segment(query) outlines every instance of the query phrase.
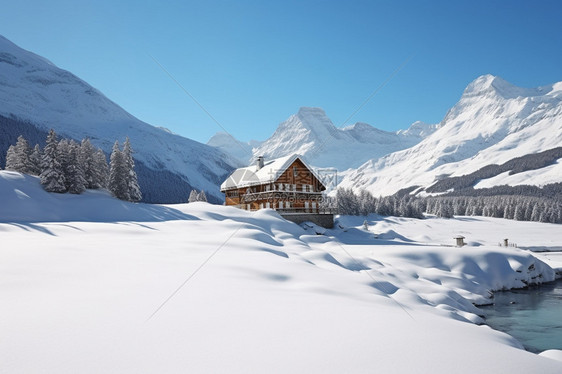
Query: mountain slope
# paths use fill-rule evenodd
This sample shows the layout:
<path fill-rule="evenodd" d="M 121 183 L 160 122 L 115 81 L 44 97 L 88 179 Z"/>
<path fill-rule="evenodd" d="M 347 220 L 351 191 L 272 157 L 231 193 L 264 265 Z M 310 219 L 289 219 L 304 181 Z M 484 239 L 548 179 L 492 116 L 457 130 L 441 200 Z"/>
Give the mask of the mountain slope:
<path fill-rule="evenodd" d="M 115 140 L 124 141 L 125 137 L 129 137 L 136 152 L 135 158 L 148 169 L 143 172 L 152 175 L 151 171 L 166 172 L 175 176 L 175 184 L 182 179 L 185 183 L 186 197 L 191 188 L 204 189 L 214 200 L 223 199 L 217 187 L 234 167 L 236 162 L 219 150 L 152 126 L 137 119 L 106 97 L 100 92 L 69 72 L 58 68 L 46 59 L 24 50 L 0 36 L 0 115 L 26 121 L 42 130 L 53 128 L 62 136 L 80 139 L 87 137 L 97 146 L 109 153 Z M 169 186 L 165 183 L 143 186 L 152 189 L 166 190 Z M 159 198 L 159 202 L 178 202 L 184 197 L 170 196 L 165 199 Z"/>
<path fill-rule="evenodd" d="M 254 142 L 248 149 L 253 151 L 252 158 L 259 156 L 264 156 L 269 159 L 287 156 L 296 153 L 304 156 L 308 162 L 317 167 L 333 167 L 342 171 L 357 167 L 370 158 L 376 158 L 392 152 L 410 147 L 416 144 L 436 129 L 436 126 L 429 125 L 417 122 L 409 129 L 396 132 L 390 132 L 379 130 L 366 123 L 358 123 L 341 129 L 336 127 L 321 108 L 315 108 L 303 107 L 296 113 L 280 124 L 272 136 L 264 142 Z M 238 157 L 245 155 L 239 144 L 235 143 L 231 137 L 224 139 L 224 135 L 219 138 L 222 142 L 214 139 L 221 134 L 217 134 L 209 141 L 209 145 L 219 144 L 222 150 Z M 251 158 L 246 155 L 244 161 L 248 162 Z"/>
<path fill-rule="evenodd" d="M 393 153 L 379 159 L 373 158 L 348 175 L 341 183 L 341 187 L 366 188 L 377 195 L 388 195 L 407 187 L 417 185 L 426 187 L 445 177 L 466 175 L 490 164 L 501 164 L 520 156 L 537 153 L 558 147 L 562 142 L 562 82 L 548 86 L 531 89 L 519 88 L 498 77 L 486 75 L 478 78 L 468 85 L 459 101 L 447 114 L 435 132 L 411 148 Z M 534 184 L 531 178 L 527 183 Z"/>
<path fill-rule="evenodd" d="M 234 157 L 240 162 L 240 166 L 245 166 L 246 162 L 251 158 L 253 149 L 259 147 L 263 143 L 262 141 L 252 140 L 246 142 L 237 140 L 230 134 L 223 132 L 219 132 L 212 136 L 206 144 L 216 148 Z"/>

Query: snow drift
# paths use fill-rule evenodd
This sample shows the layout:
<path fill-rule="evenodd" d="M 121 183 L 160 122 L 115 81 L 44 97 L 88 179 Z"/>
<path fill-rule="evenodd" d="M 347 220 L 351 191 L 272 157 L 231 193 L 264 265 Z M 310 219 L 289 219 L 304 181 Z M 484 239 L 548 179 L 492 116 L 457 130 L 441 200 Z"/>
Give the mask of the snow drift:
<path fill-rule="evenodd" d="M 1 350 L 0 371 L 15 373 L 50 372 L 294 372 L 432 372 L 436 373 L 527 372 L 559 373 L 562 367 L 555 352 L 547 352 L 544 357 L 527 353 L 514 338 L 475 323 L 482 323 L 474 303 L 489 302 L 490 290 L 523 285 L 523 281 L 546 281 L 554 278 L 553 268 L 526 251 L 496 247 L 497 235 L 523 233 L 525 238 L 537 241 L 542 237 L 560 238 L 560 226 L 489 219 L 453 220 L 432 219 L 421 220 L 369 217 L 366 232 L 356 217 L 341 217 L 337 228 L 319 235 L 312 225 L 301 227 L 286 221 L 270 209 L 252 213 L 228 207 L 197 203 L 166 206 L 124 203 L 102 194 L 45 196 L 35 179 L 10 172 L 0 172 L 0 207 L 0 231 L 3 235 L 0 250 L 0 298 L 4 301 L 0 314 Z M 478 247 L 443 247 L 451 241 L 451 232 L 460 232 L 482 244 Z M 374 239 L 374 234 L 392 233 L 383 239 Z M 25 221 L 14 223 L 14 213 Z M 50 213 L 64 214 L 51 220 Z M 108 214 L 104 223 L 101 210 Z"/>

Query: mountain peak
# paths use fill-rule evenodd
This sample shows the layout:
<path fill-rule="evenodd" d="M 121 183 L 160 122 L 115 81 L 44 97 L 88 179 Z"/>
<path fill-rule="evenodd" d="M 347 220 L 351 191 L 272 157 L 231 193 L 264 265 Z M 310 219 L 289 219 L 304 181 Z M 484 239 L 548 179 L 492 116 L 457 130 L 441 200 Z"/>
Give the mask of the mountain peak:
<path fill-rule="evenodd" d="M 424 122 L 420 121 L 416 121 L 410 125 L 410 127 L 406 130 L 400 130 L 396 133 L 405 136 L 411 136 L 415 137 L 424 138 L 430 135 L 438 129 L 440 125 L 432 124 L 428 124 Z"/>
<path fill-rule="evenodd" d="M 484 93 L 495 92 L 501 92 L 513 90 L 519 87 L 514 86 L 500 77 L 489 74 L 481 76 L 477 78 L 468 85 L 464 91 L 463 96 L 467 96 L 480 95 Z"/>
<path fill-rule="evenodd" d="M 312 107 L 301 107 L 297 113 L 281 124 L 277 131 L 285 131 L 289 129 L 295 130 L 300 129 L 303 131 L 310 131 L 318 136 L 323 136 L 327 133 L 335 133 L 337 130 L 322 108 Z"/>
<path fill-rule="evenodd" d="M 325 112 L 322 108 L 316 107 L 301 107 L 297 113 L 297 116 L 302 117 L 314 116 L 317 117 L 325 117 L 327 116 Z"/>
<path fill-rule="evenodd" d="M 541 96 L 554 90 L 553 85 L 535 88 L 525 88 L 516 86 L 498 76 L 494 76 L 490 74 L 487 74 L 479 77 L 469 84 L 463 93 L 463 97 L 472 97 L 493 94 L 505 99 L 514 99 L 520 97 L 528 97 Z"/>

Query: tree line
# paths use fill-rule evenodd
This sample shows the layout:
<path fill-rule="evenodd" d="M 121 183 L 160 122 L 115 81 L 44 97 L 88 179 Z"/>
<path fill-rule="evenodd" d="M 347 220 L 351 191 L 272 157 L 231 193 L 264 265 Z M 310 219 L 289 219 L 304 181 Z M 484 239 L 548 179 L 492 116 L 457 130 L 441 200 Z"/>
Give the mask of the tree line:
<path fill-rule="evenodd" d="M 480 216 L 501 218 L 525 221 L 530 221 L 554 223 L 562 223 L 562 200 L 555 198 L 519 195 L 475 196 L 444 196 L 418 197 L 403 193 L 390 196 L 376 198 L 369 191 L 361 190 L 357 193 L 350 189 L 339 188 L 336 193 L 336 202 L 339 214 L 364 216 L 373 213 L 385 216 L 395 216 L 417 218 L 423 218 L 425 213 L 445 218 L 451 218 L 455 216 Z"/>
<path fill-rule="evenodd" d="M 38 143 L 32 148 L 24 137 L 20 135 L 17 140 L 16 144 L 9 147 L 6 154 L 6 169 L 32 175 L 39 176 L 42 187 L 48 192 L 80 194 L 87 189 L 95 189 L 106 188 L 117 198 L 128 201 L 140 201 L 142 194 L 139 187 L 135 170 L 135 164 L 132 156 L 133 152 L 128 138 L 125 140 L 122 151 L 117 140 L 114 145 L 108 166 L 106 156 L 102 150 L 94 147 L 88 139 L 84 139 L 79 143 L 70 139 L 63 139 L 59 140 L 55 131 L 51 129 L 47 136 L 45 146 L 42 150 Z"/>

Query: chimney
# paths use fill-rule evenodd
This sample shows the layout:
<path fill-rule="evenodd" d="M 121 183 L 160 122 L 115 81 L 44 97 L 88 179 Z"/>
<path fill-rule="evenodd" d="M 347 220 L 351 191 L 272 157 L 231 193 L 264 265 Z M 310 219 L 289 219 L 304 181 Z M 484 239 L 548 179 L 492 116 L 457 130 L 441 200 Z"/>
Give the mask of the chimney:
<path fill-rule="evenodd" d="M 262 156 L 258 156 L 257 159 L 256 164 L 257 170 L 261 170 L 259 169 L 263 168 L 264 164 L 264 157 Z"/>

